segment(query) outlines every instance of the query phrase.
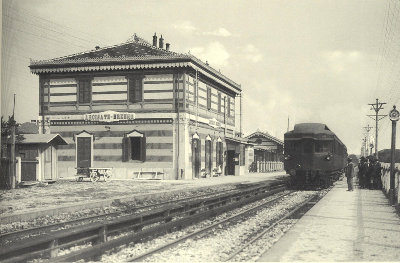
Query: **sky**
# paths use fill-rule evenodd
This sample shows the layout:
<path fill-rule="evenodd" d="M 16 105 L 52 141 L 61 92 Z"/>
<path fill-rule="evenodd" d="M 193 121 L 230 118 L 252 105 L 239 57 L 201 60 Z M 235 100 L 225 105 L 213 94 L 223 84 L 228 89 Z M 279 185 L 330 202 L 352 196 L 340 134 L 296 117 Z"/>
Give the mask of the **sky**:
<path fill-rule="evenodd" d="M 169 43 L 172 51 L 193 54 L 241 85 L 243 91 L 242 108 L 243 119 L 242 124 L 243 134 L 248 135 L 260 129 L 282 140 L 287 129 L 292 130 L 295 123 L 310 122 L 324 122 L 347 146 L 349 153 L 359 154 L 366 125 L 375 126 L 375 121 L 365 115 L 376 113 L 367 105 L 377 100 L 387 103 L 378 114 L 387 114 L 394 105 L 400 106 L 400 0 L 305 0 L 287 1 L 283 0 L 209 1 L 173 0 L 169 1 L 149 0 L 2 0 L 1 109 L 2 116 L 12 115 L 14 93 L 16 95 L 15 116 L 18 123 L 37 119 L 39 109 L 38 86 L 38 76 L 31 74 L 28 67 L 31 59 L 37 60 L 54 58 L 94 49 L 98 45 L 102 47 L 122 43 L 136 33 L 150 42 L 155 32 Z M 391 122 L 387 117 L 379 121 L 379 150 L 391 147 Z M 397 149 L 400 142 L 400 130 L 397 134 Z M 370 137 L 374 137 L 374 128 L 370 133 Z"/>

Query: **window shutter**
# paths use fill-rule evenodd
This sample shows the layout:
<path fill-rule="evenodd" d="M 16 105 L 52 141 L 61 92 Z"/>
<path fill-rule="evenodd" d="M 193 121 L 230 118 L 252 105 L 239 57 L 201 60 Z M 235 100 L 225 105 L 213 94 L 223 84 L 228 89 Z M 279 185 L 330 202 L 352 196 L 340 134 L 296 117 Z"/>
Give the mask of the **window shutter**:
<path fill-rule="evenodd" d="M 210 110 L 211 108 L 211 88 L 209 87 L 207 87 L 207 109 Z"/>
<path fill-rule="evenodd" d="M 141 144 L 140 142 L 141 148 L 141 161 L 145 162 L 146 160 L 146 137 L 144 136 L 142 137 L 141 138 Z"/>
<path fill-rule="evenodd" d="M 218 93 L 218 113 L 221 113 L 221 93 Z"/>
<path fill-rule="evenodd" d="M 122 146 L 123 156 L 122 160 L 123 162 L 127 162 L 129 159 L 129 155 L 128 150 L 129 142 L 130 138 L 129 138 L 125 136 L 124 135 L 122 142 Z"/>

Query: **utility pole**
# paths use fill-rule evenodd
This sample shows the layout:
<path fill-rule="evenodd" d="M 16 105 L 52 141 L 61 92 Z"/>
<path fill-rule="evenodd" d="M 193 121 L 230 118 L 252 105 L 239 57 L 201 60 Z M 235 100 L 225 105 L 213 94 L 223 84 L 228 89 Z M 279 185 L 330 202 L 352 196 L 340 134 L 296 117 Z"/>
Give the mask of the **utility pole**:
<path fill-rule="evenodd" d="M 368 104 L 368 105 L 372 106 L 372 108 L 375 112 L 377 114 L 373 115 L 368 115 L 366 116 L 370 117 L 376 121 L 375 132 L 375 157 L 378 158 L 378 121 L 382 119 L 388 115 L 380 115 L 378 114 L 379 110 L 383 109 L 383 105 L 388 103 L 383 103 L 379 102 L 379 99 L 376 99 L 376 103 Z"/>
<path fill-rule="evenodd" d="M 11 150 L 10 157 L 11 161 L 10 172 L 10 185 L 11 189 L 15 189 L 16 185 L 16 180 L 15 161 L 15 120 L 14 116 L 15 104 L 15 93 L 14 95 L 14 100 L 13 113 L 11 121 Z"/>

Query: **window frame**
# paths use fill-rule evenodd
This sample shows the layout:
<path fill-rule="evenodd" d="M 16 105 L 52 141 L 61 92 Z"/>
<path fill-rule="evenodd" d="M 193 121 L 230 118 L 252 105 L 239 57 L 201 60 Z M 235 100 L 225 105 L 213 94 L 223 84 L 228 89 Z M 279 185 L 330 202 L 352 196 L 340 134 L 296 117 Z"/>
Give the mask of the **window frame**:
<path fill-rule="evenodd" d="M 212 94 L 211 87 L 207 86 L 207 109 L 210 110 L 211 110 L 211 103 L 212 105 L 211 100 Z"/>
<path fill-rule="evenodd" d="M 124 135 L 122 142 L 122 149 L 123 153 L 122 154 L 122 162 L 145 162 L 146 160 L 146 154 L 147 150 L 146 145 L 146 138 L 145 134 L 135 130 L 132 131 Z M 139 150 L 140 155 L 139 159 L 132 159 L 132 142 L 131 138 L 134 138 L 132 137 L 137 137 L 141 138 L 140 141 L 140 152 Z"/>
<path fill-rule="evenodd" d="M 92 103 L 93 92 L 92 91 L 92 79 L 90 78 L 78 78 L 77 81 L 78 90 L 77 101 L 79 105 L 87 105 Z M 87 83 L 88 85 L 83 87 L 82 88 L 82 83 Z M 85 89 L 87 86 L 88 90 L 89 91 L 87 91 L 81 89 Z M 82 102 L 81 100 L 82 97 Z M 87 99 L 86 97 L 87 95 Z"/>
<path fill-rule="evenodd" d="M 134 104 L 135 103 L 139 103 L 144 101 L 144 76 L 142 75 L 134 75 L 132 76 L 128 76 L 127 79 L 127 97 L 128 103 Z M 136 84 L 140 84 L 137 87 Z M 141 94 L 138 96 L 136 95 Z"/>

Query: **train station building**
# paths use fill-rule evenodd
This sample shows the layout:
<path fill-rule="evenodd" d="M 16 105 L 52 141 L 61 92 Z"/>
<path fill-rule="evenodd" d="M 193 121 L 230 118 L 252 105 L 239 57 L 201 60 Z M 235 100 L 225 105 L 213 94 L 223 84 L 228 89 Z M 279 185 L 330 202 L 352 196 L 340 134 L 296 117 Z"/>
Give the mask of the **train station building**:
<path fill-rule="evenodd" d="M 240 85 L 192 55 L 172 52 L 169 43 L 164 44 L 164 38 L 154 35 L 152 44 L 136 35 L 124 43 L 58 58 L 47 60 L 31 61 L 30 68 L 31 72 L 39 76 L 39 86 L 40 108 L 38 123 L 41 133 L 59 134 L 69 143 L 58 147 L 58 173 L 60 177 L 74 176 L 77 167 L 106 167 L 113 168 L 113 178 L 126 178 L 145 177 L 161 179 L 190 179 L 218 173 L 225 175 L 239 175 L 244 169 L 248 155 L 244 149 L 249 145 L 240 135 L 240 129 L 236 128 L 241 116 L 234 112 L 242 93 Z"/>

